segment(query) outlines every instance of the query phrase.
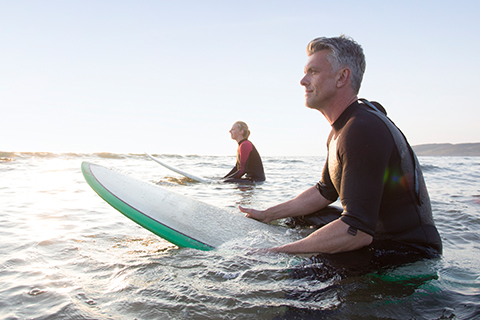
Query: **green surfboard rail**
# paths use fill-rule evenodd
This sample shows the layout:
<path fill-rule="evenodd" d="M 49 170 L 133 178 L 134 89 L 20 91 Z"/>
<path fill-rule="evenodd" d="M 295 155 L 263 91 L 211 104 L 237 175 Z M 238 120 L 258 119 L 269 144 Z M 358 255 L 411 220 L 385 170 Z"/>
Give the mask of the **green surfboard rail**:
<path fill-rule="evenodd" d="M 149 217 L 126 203 L 117 197 L 108 190 L 100 183 L 92 172 L 90 168 L 91 163 L 87 162 L 83 162 L 81 166 L 82 172 L 85 179 L 92 189 L 104 200 L 114 208 L 131 220 L 160 237 L 180 247 L 187 248 L 191 248 L 206 251 L 214 249 L 214 247 L 189 237 Z"/>

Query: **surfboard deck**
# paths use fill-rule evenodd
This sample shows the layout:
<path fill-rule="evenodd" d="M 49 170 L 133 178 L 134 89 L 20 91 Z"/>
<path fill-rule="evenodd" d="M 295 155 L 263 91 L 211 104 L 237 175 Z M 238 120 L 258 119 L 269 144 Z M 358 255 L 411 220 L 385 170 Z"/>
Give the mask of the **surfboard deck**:
<path fill-rule="evenodd" d="M 145 153 L 148 157 L 156 162 L 161 165 L 170 170 L 186 177 L 195 181 L 205 183 L 209 182 L 213 182 L 213 180 L 210 180 L 199 177 L 176 168 L 165 163 L 161 161 L 155 157 L 146 152 Z"/>
<path fill-rule="evenodd" d="M 293 241 L 291 236 L 287 233 L 285 228 L 262 223 L 245 217 L 240 213 L 233 213 L 205 203 L 176 193 L 149 182 L 144 181 L 102 166 L 87 162 L 83 162 L 81 167 L 85 180 L 99 196 L 116 209 L 131 220 L 162 238 L 178 246 L 203 250 L 211 250 L 231 240 L 247 237 L 250 232 L 268 232 L 285 243 Z"/>

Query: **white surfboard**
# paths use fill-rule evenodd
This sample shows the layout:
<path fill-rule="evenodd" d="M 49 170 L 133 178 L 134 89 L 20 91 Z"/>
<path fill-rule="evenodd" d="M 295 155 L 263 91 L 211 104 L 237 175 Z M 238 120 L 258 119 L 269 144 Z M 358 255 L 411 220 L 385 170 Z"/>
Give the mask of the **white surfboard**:
<path fill-rule="evenodd" d="M 263 223 L 247 218 L 241 213 L 231 213 L 216 207 L 173 192 L 151 183 L 134 178 L 105 167 L 87 162 L 82 162 L 82 172 L 87 182 L 101 198 L 123 214 L 141 226 L 168 241 L 180 247 L 186 247 L 204 250 L 211 250 L 231 240 L 245 238 L 250 233 L 259 231 L 263 234 L 267 233 L 279 240 L 278 245 L 293 241 L 292 236 L 288 234 L 288 229 Z"/>
<path fill-rule="evenodd" d="M 166 168 L 177 173 L 195 181 L 200 182 L 206 183 L 207 182 L 213 182 L 213 180 L 210 180 L 199 177 L 196 176 L 176 168 L 165 163 L 156 158 L 149 154 L 150 153 L 145 152 L 146 155 L 153 160 Z"/>

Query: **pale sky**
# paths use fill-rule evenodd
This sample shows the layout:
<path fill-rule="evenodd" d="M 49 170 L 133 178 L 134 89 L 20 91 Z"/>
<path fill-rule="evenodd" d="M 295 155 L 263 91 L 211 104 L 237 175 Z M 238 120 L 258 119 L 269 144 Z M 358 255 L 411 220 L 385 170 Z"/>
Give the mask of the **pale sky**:
<path fill-rule="evenodd" d="M 402 129 L 411 144 L 480 142 L 480 94 L 478 77 L 480 73 L 480 1 L 420 1 L 260 1 L 166 1 L 156 0 L 48 1 L 0 0 L 0 151 L 99 152 L 217 155 L 234 155 L 237 147 L 228 132 L 234 122 L 240 120 L 247 122 L 252 133 L 250 138 L 262 156 L 322 156 L 326 154 L 326 140 L 331 127 L 320 113 L 304 106 L 304 88 L 299 84 L 307 58 L 305 50 L 309 41 L 320 36 L 349 35 L 362 45 L 367 59 L 367 68 L 359 96 L 382 103 L 393 121 Z"/>

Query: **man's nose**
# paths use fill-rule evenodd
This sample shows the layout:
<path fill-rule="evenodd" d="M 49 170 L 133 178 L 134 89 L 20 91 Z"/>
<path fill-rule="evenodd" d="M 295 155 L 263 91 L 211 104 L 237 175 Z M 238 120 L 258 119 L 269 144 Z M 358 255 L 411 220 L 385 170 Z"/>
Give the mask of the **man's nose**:
<path fill-rule="evenodd" d="M 303 86 L 307 86 L 308 85 L 307 76 L 306 75 L 300 80 L 300 84 Z"/>

